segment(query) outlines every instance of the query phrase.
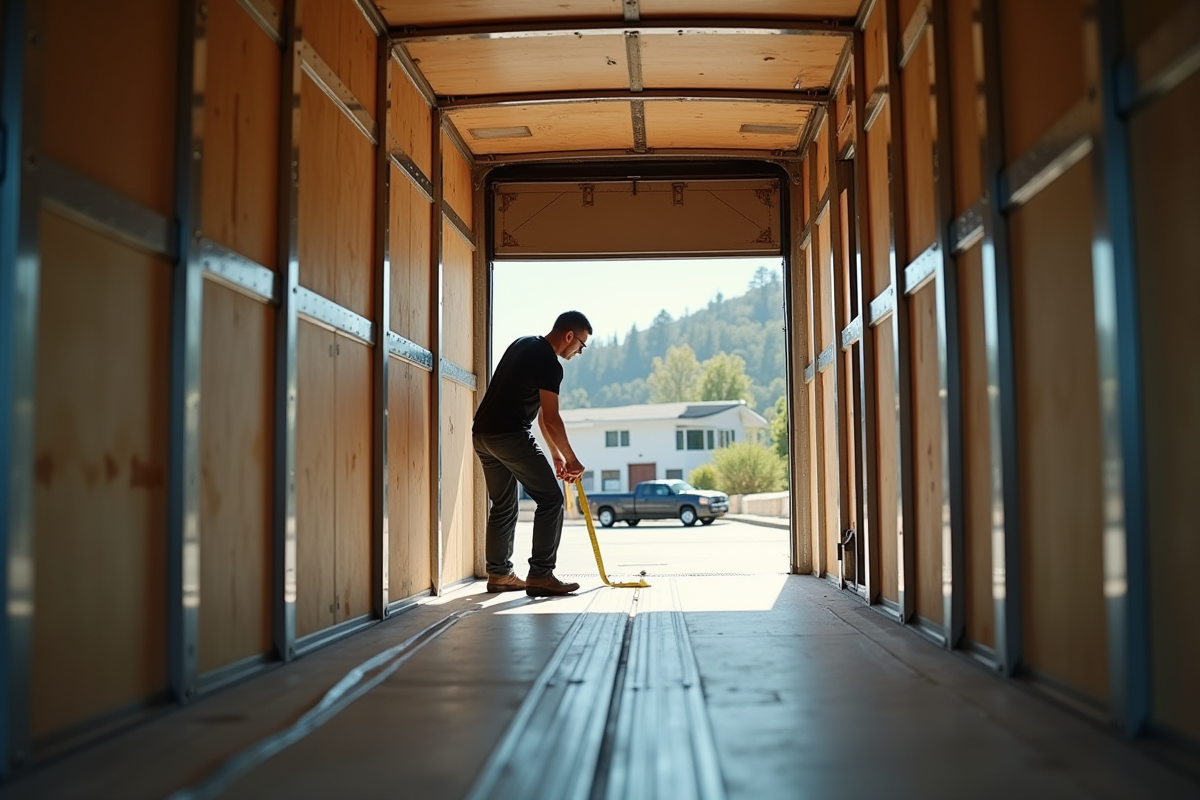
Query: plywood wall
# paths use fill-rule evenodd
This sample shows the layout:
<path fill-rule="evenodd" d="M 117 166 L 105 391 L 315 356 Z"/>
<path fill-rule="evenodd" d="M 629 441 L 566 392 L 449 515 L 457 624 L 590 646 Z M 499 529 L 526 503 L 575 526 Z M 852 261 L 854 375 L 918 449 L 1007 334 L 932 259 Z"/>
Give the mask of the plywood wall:
<path fill-rule="evenodd" d="M 443 584 L 450 584 L 474 575 L 474 452 L 471 442 L 471 425 L 475 407 L 473 391 L 449 379 L 442 379 L 443 394 L 442 421 L 442 517 L 443 557 L 442 576 Z"/>
<path fill-rule="evenodd" d="M 391 330 L 427 349 L 431 348 L 430 279 L 432 272 L 430 256 L 432 213 L 432 204 L 399 169 L 392 168 L 390 210 L 391 222 L 389 234 L 391 279 Z"/>
<path fill-rule="evenodd" d="M 389 62 L 388 72 L 390 109 L 388 124 L 389 149 L 396 145 L 412 159 L 425 176 L 432 177 L 432 132 L 431 111 L 427 103 L 404 71 L 393 61 Z"/>
<path fill-rule="evenodd" d="M 302 22 L 302 35 L 354 96 L 363 108 L 373 109 L 376 89 L 376 37 L 363 13 L 357 8 L 354 0 L 298 0 L 298 14 Z"/>
<path fill-rule="evenodd" d="M 389 528 L 389 601 L 404 599 L 429 590 L 432 584 L 431 557 L 433 534 L 430 513 L 429 493 L 432 486 L 429 473 L 430 430 L 432 423 L 430 404 L 432 376 L 428 371 L 394 359 L 389 370 L 388 514 Z"/>
<path fill-rule="evenodd" d="M 474 352 L 474 293 L 472 289 L 474 282 L 474 252 L 453 225 L 446 221 L 443 225 L 443 326 L 442 339 L 444 356 L 465 369 L 473 370 Z"/>
<path fill-rule="evenodd" d="M 445 202 L 471 230 L 475 229 L 474 217 L 473 187 L 470 163 L 457 148 L 448 134 L 444 130 L 441 135 L 441 145 L 443 157 L 443 196 Z"/>
<path fill-rule="evenodd" d="M 943 523 L 942 438 L 942 399 L 940 389 L 937 320 L 937 286 L 931 283 L 909 298 L 911 407 L 912 435 L 912 452 L 910 456 L 915 507 L 915 543 L 917 575 L 906 580 L 906 590 L 916 590 L 916 612 L 922 618 L 936 624 L 942 624 L 944 613 L 942 589 L 943 569 L 942 527 Z"/>
<path fill-rule="evenodd" d="M 34 506 L 36 561 L 32 669 L 32 727 L 35 738 L 79 724 L 112 709 L 148 700 L 166 690 L 166 535 L 170 263 L 128 248 L 48 212 L 41 219 L 41 280 L 39 310 Z"/>
<path fill-rule="evenodd" d="M 336 543 L 335 570 L 335 618 L 339 622 L 371 614 L 372 536 L 371 514 L 372 480 L 372 379 L 371 348 L 341 335 L 335 335 L 335 388 L 336 400 L 335 419 L 330 421 L 335 429 L 335 457 L 334 468 Z"/>

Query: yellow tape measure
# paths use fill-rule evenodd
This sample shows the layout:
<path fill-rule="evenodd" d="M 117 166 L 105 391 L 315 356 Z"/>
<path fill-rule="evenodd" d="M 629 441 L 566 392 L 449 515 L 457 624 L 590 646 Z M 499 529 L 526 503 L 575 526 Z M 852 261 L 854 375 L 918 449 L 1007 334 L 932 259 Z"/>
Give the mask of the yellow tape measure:
<path fill-rule="evenodd" d="M 575 488 L 578 493 L 580 508 L 586 522 L 600 577 L 605 585 L 616 588 L 649 588 L 650 584 L 646 583 L 644 579 L 636 582 L 613 582 L 609 580 L 605 571 L 599 546 L 589 506 L 586 495 L 581 486 L 576 483 Z M 569 488 L 573 485 L 569 482 L 564 481 L 565 496 L 569 503 Z"/>

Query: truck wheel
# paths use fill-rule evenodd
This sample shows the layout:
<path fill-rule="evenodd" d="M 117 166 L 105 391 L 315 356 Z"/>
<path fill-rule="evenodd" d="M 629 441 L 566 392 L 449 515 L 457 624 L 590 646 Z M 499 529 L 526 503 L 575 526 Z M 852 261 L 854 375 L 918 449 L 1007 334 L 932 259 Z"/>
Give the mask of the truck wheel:
<path fill-rule="evenodd" d="M 705 518 L 700 520 L 701 524 L 706 526 L 712 524 L 715 520 L 715 518 L 711 517 L 709 518 Z"/>
<path fill-rule="evenodd" d="M 684 506 L 680 511 L 679 518 L 684 526 L 693 526 L 698 518 L 695 509 L 691 506 Z"/>
<path fill-rule="evenodd" d="M 603 527 L 612 527 L 615 522 L 615 516 L 613 510 L 610 508 L 605 507 L 600 509 L 598 513 L 598 519 Z"/>
<path fill-rule="evenodd" d="M 639 524 L 640 520 L 636 519 L 632 519 L 630 520 L 626 520 L 626 524 L 630 527 L 635 527 Z"/>

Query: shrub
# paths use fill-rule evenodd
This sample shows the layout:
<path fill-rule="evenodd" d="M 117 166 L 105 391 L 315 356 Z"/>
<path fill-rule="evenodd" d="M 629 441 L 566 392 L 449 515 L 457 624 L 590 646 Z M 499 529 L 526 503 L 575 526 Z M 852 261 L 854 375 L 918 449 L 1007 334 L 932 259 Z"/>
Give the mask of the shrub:
<path fill-rule="evenodd" d="M 730 494 L 749 494 L 781 490 L 784 484 L 785 465 L 782 459 L 770 448 L 758 442 L 738 442 L 716 451 L 714 460 L 722 490 Z"/>
<path fill-rule="evenodd" d="M 715 465 L 711 462 L 702 465 L 691 471 L 689 475 L 688 482 L 696 488 L 710 490 L 719 490 L 719 474 Z"/>

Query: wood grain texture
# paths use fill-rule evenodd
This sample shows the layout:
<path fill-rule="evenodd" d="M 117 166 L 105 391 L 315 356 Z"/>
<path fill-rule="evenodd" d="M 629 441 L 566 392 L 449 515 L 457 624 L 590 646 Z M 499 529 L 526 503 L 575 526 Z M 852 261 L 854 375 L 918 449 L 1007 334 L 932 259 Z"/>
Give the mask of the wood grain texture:
<path fill-rule="evenodd" d="M 387 129 L 389 137 L 413 160 L 427 178 L 432 178 L 432 141 L 431 110 L 423 97 L 404 71 L 393 60 L 389 60 L 388 70 L 390 111 Z"/>
<path fill-rule="evenodd" d="M 978 13 L 979 0 L 947 3 L 950 61 L 950 109 L 953 138 L 955 192 L 953 215 L 959 216 L 981 197 L 983 189 L 981 136 L 986 126 L 983 120 L 984 111 L 982 54 L 975 44 L 975 26 L 974 15 Z"/>
<path fill-rule="evenodd" d="M 926 33 L 901 75 L 903 101 L 905 162 L 905 187 L 906 207 L 904 212 L 907 235 L 906 265 L 936 242 L 937 224 L 935 216 L 934 157 L 936 130 L 931 92 L 932 28 L 927 28 Z"/>
<path fill-rule="evenodd" d="M 1200 76 L 1195 76 L 1135 117 L 1130 129 L 1139 277 L 1142 358 L 1148 535 L 1149 539 L 1154 718 L 1164 726 L 1200 742 L 1200 695 L 1195 690 L 1195 676 L 1200 673 L 1200 643 L 1194 616 L 1189 613 L 1191 577 L 1200 561 L 1200 538 L 1195 535 L 1194 501 L 1196 469 L 1194 455 L 1200 448 L 1200 362 L 1191 354 L 1195 323 L 1188 313 L 1162 313 L 1186 298 L 1200 297 L 1200 252 L 1195 235 L 1195 176 L 1200 173 L 1200 157 L 1190 134 L 1200 100 Z"/>
<path fill-rule="evenodd" d="M 831 133 L 832 124 L 828 116 L 826 116 L 809 152 L 815 154 L 814 161 L 816 188 L 816 194 L 819 202 L 825 195 L 830 185 L 830 173 L 829 140 Z"/>
<path fill-rule="evenodd" d="M 473 196 L 474 191 L 470 163 L 453 143 L 447 134 L 443 131 L 441 146 L 443 157 L 443 196 L 446 203 L 470 228 L 475 229 L 473 210 L 474 203 Z"/>
<path fill-rule="evenodd" d="M 336 445 L 335 436 L 336 388 L 335 357 L 333 351 L 335 334 L 303 320 L 298 322 L 297 353 L 296 450 L 296 544 L 297 578 L 296 626 L 298 637 L 314 633 L 334 624 L 336 539 L 335 474 Z"/>
<path fill-rule="evenodd" d="M 474 365 L 473 252 L 450 223 L 444 222 L 443 227 L 443 333 L 442 338 L 443 354 L 453 362 L 469 370 L 474 370 Z"/>
<path fill-rule="evenodd" d="M 716 34 L 689 33 L 682 35 L 640 36 L 643 83 L 647 89 L 690 87 L 700 89 L 760 89 L 785 91 L 797 89 L 828 89 L 844 43 L 842 37 L 824 36 L 765 36 L 754 34 Z"/>
<path fill-rule="evenodd" d="M 472 152 L 477 155 L 592 149 L 611 150 L 631 149 L 634 145 L 630 103 L 621 101 L 537 105 L 496 108 L 447 109 L 446 114 L 451 120 Z M 527 127 L 531 135 L 508 138 L 478 138 L 472 131 L 483 131 L 487 129 Z"/>
<path fill-rule="evenodd" d="M 280 58 L 278 47 L 234 0 L 208 0 L 207 43 L 204 120 L 201 228 L 207 237 L 273 270 L 277 261 L 278 193 L 278 146 Z"/>
<path fill-rule="evenodd" d="M 1024 656 L 1027 664 L 1103 701 L 1108 695 L 1106 619 L 1103 586 L 1102 498 L 1099 385 L 1092 286 L 1092 164 L 1089 156 L 1011 216 L 1018 436 Z"/>
<path fill-rule="evenodd" d="M 163 215 L 173 216 L 174 200 L 176 88 L 179 3 L 156 0 L 130 0 L 115 4 L 86 2 L 82 0 L 49 0 L 45 5 L 43 120 L 41 144 L 45 155 Z"/>
<path fill-rule="evenodd" d="M 33 628 L 31 676 L 32 733 L 37 738 L 159 694 L 166 690 L 166 655 L 168 404 L 170 264 L 116 243 L 45 211 L 41 216 L 41 279 L 39 304 L 33 509 L 37 557 L 34 580 L 37 623 Z"/>
<path fill-rule="evenodd" d="M 335 619 L 339 622 L 371 613 L 372 559 L 371 489 L 372 485 L 372 383 L 371 348 L 340 335 L 335 335 L 336 369 L 336 416 L 331 422 L 335 429 L 335 471 L 334 478 L 336 529 L 335 584 L 336 594 Z"/>
<path fill-rule="evenodd" d="M 897 390 L 894 368 L 894 332 L 890 321 L 874 328 L 876 360 L 875 368 L 876 400 L 878 411 L 877 432 L 878 483 L 876 491 L 880 522 L 877 543 L 879 547 L 880 585 L 882 596 L 893 601 L 899 601 L 898 520 L 897 450 L 899 442 L 895 411 L 897 400 Z"/>
<path fill-rule="evenodd" d="M 887 51 L 886 24 L 887 2 L 875 2 L 864 29 L 864 74 L 860 85 L 864 93 L 864 98 L 870 98 L 876 87 L 888 80 L 886 65 L 888 56 Z"/>
<path fill-rule="evenodd" d="M 917 577 L 908 586 L 915 586 L 917 614 L 939 625 L 944 619 L 942 545 L 943 507 L 941 400 L 939 383 L 936 302 L 937 285 L 931 283 L 910 298 L 911 381 L 912 401 L 911 411 L 913 450 L 910 459 L 914 489 L 916 529 L 911 533 L 915 538 Z"/>
<path fill-rule="evenodd" d="M 271 650 L 273 385 L 274 315 L 272 308 L 212 282 L 205 285 L 201 380 L 200 461 L 201 601 L 198 662 L 201 673 Z"/>
<path fill-rule="evenodd" d="M 442 379 L 443 394 L 442 425 L 442 492 L 443 582 L 450 583 L 472 576 L 474 571 L 473 487 L 475 454 L 471 442 L 471 427 L 474 408 L 473 393 L 467 388 L 447 379 Z"/>
<path fill-rule="evenodd" d="M 298 13 L 302 22 L 302 34 L 368 113 L 374 118 L 377 73 L 376 59 L 377 39 L 365 17 L 352 0 L 298 0 Z"/>
<path fill-rule="evenodd" d="M 388 512 L 389 516 L 389 600 L 409 598 L 432 587 L 431 550 L 434 535 L 430 517 L 429 493 L 432 487 L 429 471 L 429 432 L 433 418 L 430 405 L 432 375 L 403 361 L 393 360 L 389 368 Z"/>
<path fill-rule="evenodd" d="M 816 378 L 818 400 L 821 405 L 821 445 L 822 449 L 821 468 L 823 472 L 823 488 L 821 501 L 823 521 L 822 526 L 826 550 L 825 568 L 832 575 L 837 575 L 839 570 L 838 551 L 841 530 L 840 487 L 840 471 L 837 434 L 836 399 L 836 384 L 833 371 L 825 371 Z"/>
<path fill-rule="evenodd" d="M 811 112 L 812 106 L 759 103 L 750 101 L 728 102 L 698 100 L 694 101 L 645 101 L 645 112 L 647 145 L 656 148 L 716 148 L 739 149 L 796 149 Z M 779 133 L 742 133 L 742 124 L 784 126 L 789 130 Z"/>
<path fill-rule="evenodd" d="M 892 249 L 892 217 L 889 168 L 890 160 L 890 112 L 884 108 L 871 130 L 866 134 L 869 170 L 867 182 L 868 197 L 864 199 L 869 221 L 869 256 L 864 265 L 863 287 L 868 291 L 864 301 L 867 305 L 891 284 L 890 260 Z"/>
<path fill-rule="evenodd" d="M 430 317 L 430 228 L 432 221 L 432 205 L 398 169 L 393 167 L 390 184 L 391 200 L 389 210 L 392 219 L 389 234 L 391 281 L 391 327 L 393 331 L 429 350 L 431 341 Z"/>

